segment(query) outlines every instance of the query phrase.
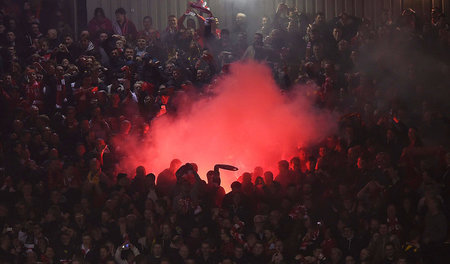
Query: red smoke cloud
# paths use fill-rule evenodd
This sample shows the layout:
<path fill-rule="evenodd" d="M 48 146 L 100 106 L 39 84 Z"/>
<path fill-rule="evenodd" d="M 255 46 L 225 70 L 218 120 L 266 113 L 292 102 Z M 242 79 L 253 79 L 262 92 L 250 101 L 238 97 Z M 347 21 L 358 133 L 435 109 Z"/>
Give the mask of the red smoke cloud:
<path fill-rule="evenodd" d="M 252 172 L 255 166 L 262 166 L 265 170 L 275 169 L 279 160 L 284 159 L 289 159 L 295 155 L 297 147 L 316 143 L 334 130 L 335 119 L 331 114 L 312 108 L 311 100 L 302 95 L 308 87 L 299 87 L 297 93 L 282 94 L 272 77 L 272 73 L 268 67 L 253 62 L 242 64 L 235 64 L 231 66 L 230 74 L 220 78 L 213 88 L 214 97 L 203 98 L 193 104 L 188 110 L 182 111 L 175 117 L 163 116 L 154 120 L 151 126 L 149 143 L 145 149 L 141 148 L 137 151 L 131 150 L 126 161 L 134 166 L 144 165 L 148 171 L 158 173 L 167 167 L 172 159 L 179 158 L 183 163 L 192 162 L 198 164 L 200 176 L 206 180 L 206 172 L 214 167 L 218 163 L 225 163 L 239 167 L 239 172 L 222 172 L 222 185 L 227 191 L 231 184 L 238 176 L 247 171 Z"/>

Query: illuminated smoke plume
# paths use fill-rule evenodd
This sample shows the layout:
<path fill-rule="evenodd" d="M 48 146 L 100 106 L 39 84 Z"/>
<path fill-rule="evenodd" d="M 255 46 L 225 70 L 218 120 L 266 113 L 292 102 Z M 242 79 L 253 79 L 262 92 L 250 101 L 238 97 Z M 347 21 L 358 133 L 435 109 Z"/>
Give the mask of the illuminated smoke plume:
<path fill-rule="evenodd" d="M 128 155 L 128 162 L 134 166 L 143 165 L 150 171 L 158 173 L 167 167 L 172 159 L 179 158 L 183 163 L 192 162 L 198 164 L 200 176 L 205 179 L 207 171 L 212 169 L 215 163 L 226 163 L 239 167 L 239 172 L 222 172 L 222 184 L 227 191 L 231 183 L 241 174 L 247 171 L 252 172 L 255 166 L 262 166 L 265 170 L 275 169 L 278 161 L 282 159 L 289 159 L 295 155 L 297 147 L 316 143 L 335 130 L 335 119 L 331 114 L 315 109 L 308 98 L 301 96 L 302 92 L 292 93 L 283 95 L 273 80 L 271 70 L 263 65 L 251 62 L 243 64 L 235 64 L 231 66 L 230 74 L 221 78 L 214 87 L 215 96 L 201 99 L 193 103 L 189 110 L 182 111 L 175 117 L 163 116 L 153 121 L 148 146 L 144 148 L 142 144 L 139 150 L 132 149 Z M 308 87 L 300 87 L 296 90 L 304 90 Z"/>

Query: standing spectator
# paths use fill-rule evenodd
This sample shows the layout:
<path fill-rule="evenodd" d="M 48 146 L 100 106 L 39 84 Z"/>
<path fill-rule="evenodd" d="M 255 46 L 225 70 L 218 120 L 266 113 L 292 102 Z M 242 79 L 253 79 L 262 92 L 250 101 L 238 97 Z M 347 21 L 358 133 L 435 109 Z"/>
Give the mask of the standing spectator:
<path fill-rule="evenodd" d="M 124 36 L 127 40 L 128 41 L 133 41 L 135 38 L 137 34 L 137 30 L 135 24 L 130 20 L 126 17 L 126 12 L 124 8 L 118 8 L 115 12 L 116 19 L 113 23 L 112 25 L 113 29 L 113 33 L 118 35 L 120 36 Z"/>
<path fill-rule="evenodd" d="M 102 8 L 96 8 L 94 12 L 94 17 L 90 20 L 88 24 L 88 28 L 90 35 L 94 37 L 94 38 L 98 38 L 100 32 L 105 32 L 109 34 L 113 32 L 112 23 L 108 18 L 106 18 L 104 11 Z"/>
<path fill-rule="evenodd" d="M 176 45 L 176 41 L 178 40 L 179 34 L 179 30 L 178 26 L 177 17 L 174 15 L 169 15 L 168 18 L 168 24 L 165 31 L 162 36 L 162 42 L 165 47 L 169 50 L 172 50 Z"/>
<path fill-rule="evenodd" d="M 151 16 L 145 16 L 143 19 L 143 30 L 139 31 L 138 34 L 138 38 L 143 38 L 149 43 L 154 46 L 160 39 L 160 35 L 159 31 L 154 28 L 153 25 L 153 20 Z"/>

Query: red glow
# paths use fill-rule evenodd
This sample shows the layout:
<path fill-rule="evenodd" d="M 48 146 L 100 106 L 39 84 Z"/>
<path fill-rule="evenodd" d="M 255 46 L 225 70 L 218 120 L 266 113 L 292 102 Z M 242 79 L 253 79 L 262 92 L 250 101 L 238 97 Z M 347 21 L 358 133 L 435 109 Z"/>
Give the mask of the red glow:
<path fill-rule="evenodd" d="M 271 71 L 265 66 L 251 62 L 249 63 L 232 65 L 230 74 L 218 81 L 214 88 L 215 97 L 200 100 L 192 105 L 191 110 L 182 111 L 175 119 L 168 116 L 163 116 L 153 121 L 150 132 L 151 136 L 148 140 L 147 146 L 139 145 L 139 149 L 130 148 L 128 155 L 127 163 L 135 167 L 143 164 L 150 171 L 158 173 L 169 166 L 170 161 L 174 158 L 180 159 L 183 163 L 194 162 L 198 165 L 200 177 L 206 179 L 206 171 L 213 169 L 214 164 L 221 163 L 230 164 L 239 168 L 238 172 L 222 172 L 222 186 L 228 191 L 232 182 L 245 171 L 252 172 L 255 166 L 262 166 L 265 170 L 274 169 L 278 161 L 282 159 L 289 159 L 295 155 L 298 146 L 305 146 L 312 143 L 316 143 L 330 133 L 335 127 L 334 118 L 328 113 L 320 112 L 313 108 L 305 96 L 300 96 L 300 92 L 293 94 L 283 95 L 273 80 Z M 306 94 L 307 87 L 302 87 L 302 94 Z"/>

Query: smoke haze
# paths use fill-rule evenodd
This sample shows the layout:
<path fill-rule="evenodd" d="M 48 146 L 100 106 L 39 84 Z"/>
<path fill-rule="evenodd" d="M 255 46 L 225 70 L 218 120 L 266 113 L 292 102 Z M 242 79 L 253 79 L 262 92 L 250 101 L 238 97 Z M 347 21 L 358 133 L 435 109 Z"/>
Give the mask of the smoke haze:
<path fill-rule="evenodd" d="M 335 130 L 335 118 L 329 113 L 315 109 L 307 97 L 303 95 L 307 87 L 300 87 L 297 92 L 283 95 L 279 88 L 274 81 L 270 69 L 263 65 L 252 62 L 232 65 L 230 73 L 218 80 L 213 88 L 214 96 L 200 99 L 192 104 L 189 110 L 179 111 L 176 117 L 166 115 L 154 120 L 151 126 L 150 135 L 145 145 L 139 145 L 139 150 L 130 149 L 125 162 L 134 166 L 143 165 L 150 171 L 158 173 L 167 167 L 172 159 L 179 158 L 183 163 L 192 162 L 198 164 L 200 176 L 205 179 L 206 172 L 218 163 L 226 163 L 239 167 L 239 172 L 222 172 L 222 184 L 225 189 L 229 189 L 230 184 L 240 175 L 247 171 L 252 172 L 255 166 L 261 166 L 266 170 L 275 168 L 278 161 L 282 159 L 289 159 L 296 154 L 296 147 L 309 145 L 317 142 Z"/>

